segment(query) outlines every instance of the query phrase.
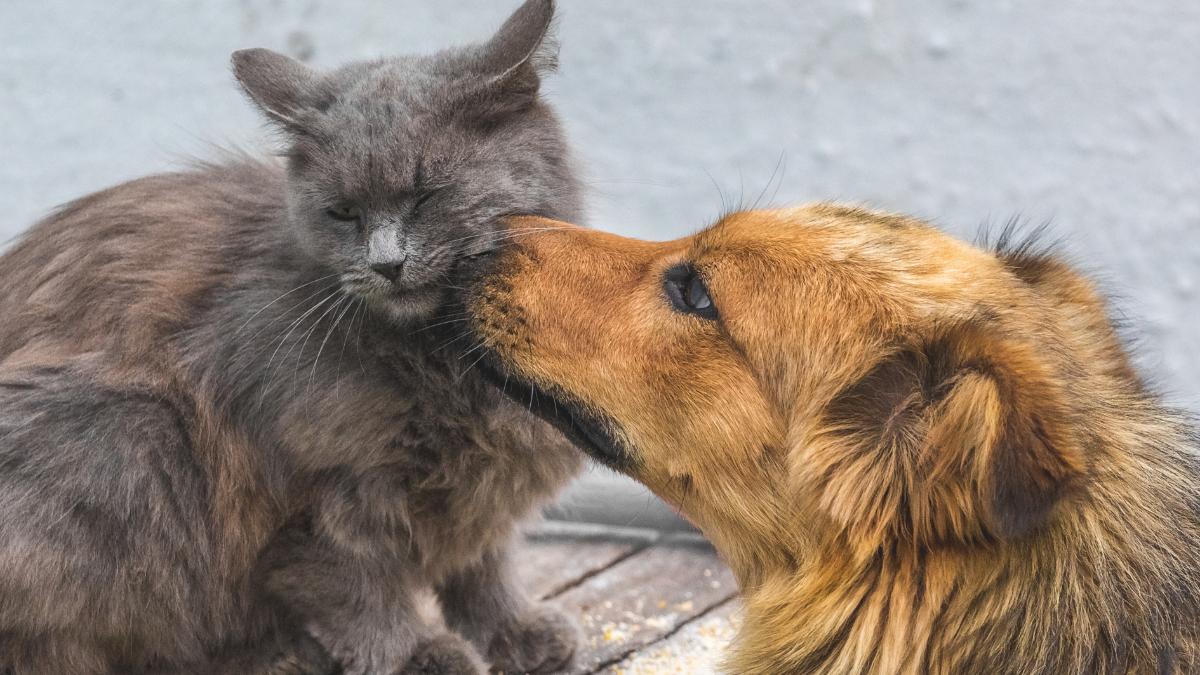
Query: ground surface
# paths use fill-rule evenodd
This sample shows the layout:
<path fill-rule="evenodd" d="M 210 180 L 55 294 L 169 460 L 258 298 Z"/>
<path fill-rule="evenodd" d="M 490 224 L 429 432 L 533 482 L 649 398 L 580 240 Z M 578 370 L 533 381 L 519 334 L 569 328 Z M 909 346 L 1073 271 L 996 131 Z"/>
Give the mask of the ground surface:
<path fill-rule="evenodd" d="M 583 646 L 572 672 L 634 675 L 657 673 L 683 673 L 699 675 L 715 672 L 736 625 L 736 586 L 731 574 L 704 540 L 693 534 L 663 534 L 647 530 L 550 523 L 529 534 L 524 577 L 528 588 L 536 595 L 553 602 L 577 616 L 584 633 Z"/>

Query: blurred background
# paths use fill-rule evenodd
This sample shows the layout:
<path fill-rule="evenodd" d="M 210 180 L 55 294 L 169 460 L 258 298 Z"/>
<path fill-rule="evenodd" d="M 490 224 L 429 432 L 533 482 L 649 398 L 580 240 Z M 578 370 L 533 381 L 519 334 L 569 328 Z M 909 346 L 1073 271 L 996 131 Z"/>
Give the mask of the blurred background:
<path fill-rule="evenodd" d="M 966 238 L 1015 217 L 1049 227 L 1078 263 L 1099 277 L 1133 327 L 1139 361 L 1171 402 L 1200 412 L 1200 3 L 1193 0 L 760 0 L 560 0 L 561 68 L 544 89 L 560 110 L 590 188 L 592 225 L 635 236 L 670 239 L 711 222 L 727 201 L 786 203 L 837 198 L 915 214 Z M 321 67 L 386 54 L 429 51 L 490 36 L 519 0 L 4 0 L 0 5 L 0 198 L 6 206 L 0 236 L 10 238 L 59 203 L 122 180 L 170 168 L 185 157 L 210 155 L 212 144 L 270 148 L 269 137 L 228 73 L 229 52 L 241 47 L 268 46 Z M 672 513 L 637 486 L 593 468 L 554 512 L 556 516 L 642 526 L 677 527 Z"/>

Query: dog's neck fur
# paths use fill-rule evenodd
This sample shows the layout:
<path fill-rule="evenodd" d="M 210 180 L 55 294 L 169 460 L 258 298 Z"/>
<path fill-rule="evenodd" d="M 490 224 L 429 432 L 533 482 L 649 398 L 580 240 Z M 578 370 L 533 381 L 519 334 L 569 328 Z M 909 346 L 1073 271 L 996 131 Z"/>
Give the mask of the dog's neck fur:
<path fill-rule="evenodd" d="M 1180 428 L 1169 434 L 1150 422 L 1159 412 L 1143 409 L 1128 414 L 1125 428 L 1098 430 L 1110 439 L 1105 449 L 1120 469 L 1096 477 L 1085 501 L 1027 540 L 964 552 L 952 549 L 878 549 L 865 556 L 842 536 L 824 537 L 799 569 L 777 569 L 761 573 L 765 580 L 746 596 L 746 636 L 733 660 L 731 672 L 934 673 L 1124 673 L 1166 668 L 1161 672 L 1191 672 L 1200 659 L 1194 637 L 1183 644 L 1162 644 L 1162 636 L 1176 632 L 1172 627 L 1200 621 L 1200 605 L 1194 579 L 1200 578 L 1200 531 L 1196 517 L 1196 494 L 1181 489 L 1180 473 L 1195 472 L 1197 445 Z M 1079 645 L 1093 645 L 1089 650 L 1070 649 Z"/>

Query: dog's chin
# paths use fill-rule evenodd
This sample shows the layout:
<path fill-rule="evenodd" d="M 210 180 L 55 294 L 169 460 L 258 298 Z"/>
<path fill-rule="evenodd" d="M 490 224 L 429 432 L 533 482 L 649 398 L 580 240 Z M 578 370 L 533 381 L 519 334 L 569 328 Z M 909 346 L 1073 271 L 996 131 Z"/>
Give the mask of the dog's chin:
<path fill-rule="evenodd" d="M 498 388 L 509 398 L 559 430 L 574 445 L 596 460 L 614 470 L 629 474 L 633 466 L 633 457 L 614 432 L 614 423 L 585 409 L 582 405 L 565 397 L 557 395 L 512 372 L 501 363 L 494 354 L 490 353 L 482 359 L 479 366 L 489 382 Z"/>

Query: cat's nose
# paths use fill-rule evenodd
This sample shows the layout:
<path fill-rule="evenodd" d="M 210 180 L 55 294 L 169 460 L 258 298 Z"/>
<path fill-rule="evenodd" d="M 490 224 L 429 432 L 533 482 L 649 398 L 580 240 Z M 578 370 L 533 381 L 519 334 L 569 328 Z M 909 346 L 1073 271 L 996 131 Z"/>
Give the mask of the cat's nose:
<path fill-rule="evenodd" d="M 389 281 L 394 283 L 400 276 L 404 266 L 404 260 L 399 261 L 375 263 L 370 265 L 371 269 Z"/>

